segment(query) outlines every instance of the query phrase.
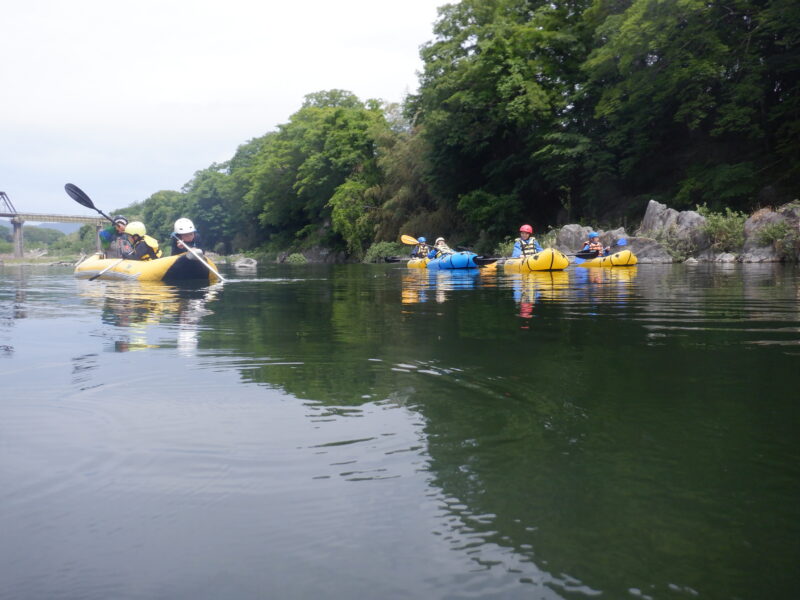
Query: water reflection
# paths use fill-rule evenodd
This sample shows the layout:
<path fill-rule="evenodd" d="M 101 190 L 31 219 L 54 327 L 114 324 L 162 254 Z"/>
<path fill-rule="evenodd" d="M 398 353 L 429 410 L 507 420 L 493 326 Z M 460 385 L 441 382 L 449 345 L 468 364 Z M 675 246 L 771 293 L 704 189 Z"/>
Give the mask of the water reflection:
<path fill-rule="evenodd" d="M 447 301 L 451 292 L 458 290 L 472 289 L 480 285 L 491 285 L 492 279 L 496 279 L 496 272 L 491 269 L 457 269 L 447 270 L 407 269 L 402 278 L 401 303 L 406 304 L 424 303 L 430 300 L 440 303 Z"/>
<path fill-rule="evenodd" d="M 533 316 L 534 306 L 538 301 L 551 301 L 563 299 L 569 295 L 570 273 L 566 271 L 544 271 L 540 272 L 518 273 L 507 273 L 506 277 L 510 279 L 514 300 L 519 306 L 519 316 L 528 320 Z"/>
<path fill-rule="evenodd" d="M 51 286 L 25 284 L 24 312 L 7 343 L 20 342 L 22 360 L 0 361 L 5 381 L 27 393 L 5 394 L 0 404 L 5 476 L 0 483 L 0 525 L 15 552 L 30 559 L 0 567 L 0 580 L 20 597 L 100 597 L 109 589 L 136 589 L 136 596 L 211 597 L 259 597 L 202 578 L 224 547 L 237 584 L 263 593 L 276 580 L 302 597 L 354 597 L 368 587 L 376 597 L 586 598 L 793 597 L 799 546 L 795 353 L 800 339 L 797 274 L 788 270 L 649 267 L 508 275 L 488 270 L 464 273 L 387 270 L 354 265 L 289 273 L 295 275 L 229 283 L 224 290 L 62 280 Z M 140 556 L 155 557 L 170 568 L 147 579 L 154 587 L 142 590 Z M 25 362 L 63 379 L 31 383 L 13 370 Z M 123 356 L 97 351 L 106 338 L 141 351 Z M 529 305 L 535 328 L 519 328 L 524 303 Z M 2 299 L 15 298 L 13 284 L 0 281 Z M 192 595 L 183 586 L 187 580 L 207 584 Z M 96 582 L 100 591 L 81 589 L 78 580 Z M 118 391 L 133 380 L 136 397 Z M 39 559 L 41 549 L 53 549 L 45 562 Z"/>
<path fill-rule="evenodd" d="M 206 306 L 217 299 L 221 286 L 204 287 L 176 286 L 158 282 L 135 282 L 110 281 L 99 284 L 93 282 L 79 281 L 80 295 L 91 303 L 101 308 L 101 322 L 113 327 L 113 333 L 107 343 L 107 351 L 122 352 L 159 348 L 165 343 L 176 346 L 180 354 L 190 356 L 194 354 L 198 346 L 198 333 L 201 320 L 211 312 Z M 148 338 L 158 334 L 152 327 L 161 324 L 170 324 L 175 332 L 175 341 L 149 342 Z"/>

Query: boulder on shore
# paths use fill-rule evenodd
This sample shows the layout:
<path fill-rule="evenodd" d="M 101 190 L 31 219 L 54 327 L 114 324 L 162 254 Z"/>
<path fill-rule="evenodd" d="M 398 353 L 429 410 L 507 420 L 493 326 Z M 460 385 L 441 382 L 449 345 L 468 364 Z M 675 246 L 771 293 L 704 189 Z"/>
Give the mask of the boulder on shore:
<path fill-rule="evenodd" d="M 673 246 L 680 252 L 686 254 L 694 254 L 710 248 L 711 242 L 709 235 L 705 230 L 706 219 L 696 211 L 678 211 L 651 199 L 648 204 L 645 215 L 636 234 L 658 240 L 665 244 Z"/>

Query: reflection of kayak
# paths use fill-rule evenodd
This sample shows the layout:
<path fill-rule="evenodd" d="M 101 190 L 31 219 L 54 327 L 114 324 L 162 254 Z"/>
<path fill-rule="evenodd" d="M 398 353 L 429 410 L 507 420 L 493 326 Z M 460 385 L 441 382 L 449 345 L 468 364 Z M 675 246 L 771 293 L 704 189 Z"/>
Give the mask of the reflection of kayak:
<path fill-rule="evenodd" d="M 586 267 L 603 267 L 626 266 L 632 266 L 637 264 L 638 260 L 635 254 L 626 249 L 619 252 L 606 256 L 601 256 L 578 263 L 577 266 Z"/>
<path fill-rule="evenodd" d="M 477 265 L 474 260 L 477 255 L 473 252 L 461 251 L 438 258 L 428 259 L 427 266 L 428 269 L 454 269 L 477 268 Z"/>
<path fill-rule="evenodd" d="M 74 275 L 79 278 L 89 278 L 96 275 L 108 268 L 99 278 L 105 280 L 169 281 L 198 280 L 217 281 L 217 277 L 198 260 L 187 258 L 189 254 L 182 254 L 146 261 L 110 259 L 103 259 L 96 253 L 76 266 Z M 206 257 L 207 262 L 216 269 L 216 265 Z"/>
<path fill-rule="evenodd" d="M 557 250 L 552 248 L 545 248 L 542 252 L 529 256 L 517 258 L 510 258 L 505 261 L 504 266 L 506 271 L 518 272 L 523 273 L 535 271 L 559 271 L 565 269 L 569 264 L 569 260 L 564 254 Z"/>
<path fill-rule="evenodd" d="M 428 258 L 413 258 L 408 261 L 407 266 L 409 268 L 426 268 L 428 262 Z"/>

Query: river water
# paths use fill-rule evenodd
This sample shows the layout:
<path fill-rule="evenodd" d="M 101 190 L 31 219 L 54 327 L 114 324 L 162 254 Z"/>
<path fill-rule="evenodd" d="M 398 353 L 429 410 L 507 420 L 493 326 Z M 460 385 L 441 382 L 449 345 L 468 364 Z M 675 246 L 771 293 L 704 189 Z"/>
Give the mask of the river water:
<path fill-rule="evenodd" d="M 612 598 L 788 599 L 798 597 L 800 552 L 800 270 L 791 266 L 641 265 L 635 268 L 510 275 L 494 270 L 428 273 L 394 265 L 268 266 L 249 273 L 224 272 L 231 281 L 211 288 L 78 280 L 64 267 L 0 266 L 0 599 L 17 598 L 298 598 Z"/>

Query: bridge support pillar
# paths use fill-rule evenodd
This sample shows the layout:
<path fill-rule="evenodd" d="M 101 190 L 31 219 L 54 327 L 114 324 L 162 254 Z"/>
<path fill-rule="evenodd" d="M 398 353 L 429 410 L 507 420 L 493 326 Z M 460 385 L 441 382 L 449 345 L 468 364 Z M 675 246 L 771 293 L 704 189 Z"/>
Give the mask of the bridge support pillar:
<path fill-rule="evenodd" d="M 24 245 L 23 226 L 24 220 L 17 218 L 12 218 L 11 222 L 13 226 L 13 235 L 14 257 L 17 258 L 24 258 Z"/>

